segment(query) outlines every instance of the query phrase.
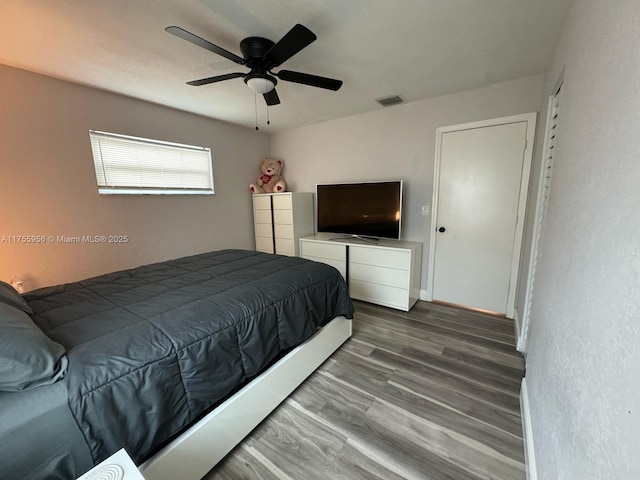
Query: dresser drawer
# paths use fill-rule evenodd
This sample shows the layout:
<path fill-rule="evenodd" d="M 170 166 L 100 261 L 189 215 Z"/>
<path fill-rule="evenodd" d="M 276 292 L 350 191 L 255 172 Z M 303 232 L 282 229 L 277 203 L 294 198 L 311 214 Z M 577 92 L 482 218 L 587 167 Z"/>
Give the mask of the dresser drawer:
<path fill-rule="evenodd" d="M 256 236 L 256 250 L 267 253 L 273 253 L 273 239 L 270 237 L 264 237 Z"/>
<path fill-rule="evenodd" d="M 273 209 L 273 219 L 275 224 L 280 224 L 293 225 L 293 215 L 292 210 L 288 209 L 289 210 L 277 210 Z"/>
<path fill-rule="evenodd" d="M 309 258 L 313 257 L 316 258 L 341 261 L 346 263 L 346 246 L 341 244 L 322 243 L 302 240 L 300 244 L 301 246 L 301 256 L 305 258 Z"/>
<path fill-rule="evenodd" d="M 350 262 L 350 267 L 349 271 L 350 279 L 405 289 L 406 291 L 409 287 L 409 277 L 406 270 L 369 265 Z"/>
<path fill-rule="evenodd" d="M 408 291 L 404 289 L 356 280 L 350 277 L 349 282 L 349 289 L 351 298 L 359 300 L 367 301 L 378 304 L 402 309 L 406 311 L 408 308 Z"/>
<path fill-rule="evenodd" d="M 292 225 L 282 224 L 274 224 L 275 237 L 278 239 L 288 239 L 292 241 L 294 240 L 294 234 Z"/>
<path fill-rule="evenodd" d="M 272 197 L 273 205 L 273 210 L 280 210 L 285 209 L 292 210 L 292 195 L 281 194 L 279 195 L 275 195 Z"/>
<path fill-rule="evenodd" d="M 308 256 L 304 256 L 306 259 L 329 265 L 337 269 L 344 279 L 346 280 L 346 262 L 344 261 L 330 259 Z"/>
<path fill-rule="evenodd" d="M 277 254 L 293 256 L 295 255 L 295 250 L 294 241 L 291 239 L 276 238 L 276 252 Z"/>
<path fill-rule="evenodd" d="M 253 197 L 254 204 L 254 208 L 257 209 L 266 210 L 270 210 L 271 208 L 271 197 L 269 196 L 261 196 L 257 195 Z"/>
<path fill-rule="evenodd" d="M 254 217 L 255 224 L 268 224 L 270 227 L 272 223 L 271 210 L 255 210 Z"/>
<path fill-rule="evenodd" d="M 400 269 L 406 271 L 410 269 L 411 261 L 411 253 L 407 250 L 397 250 L 372 247 L 350 246 L 349 256 L 350 262 L 355 263 Z"/>
<path fill-rule="evenodd" d="M 269 223 L 256 223 L 255 226 L 255 235 L 261 237 L 271 237 L 273 232 L 272 231 L 272 225 Z"/>

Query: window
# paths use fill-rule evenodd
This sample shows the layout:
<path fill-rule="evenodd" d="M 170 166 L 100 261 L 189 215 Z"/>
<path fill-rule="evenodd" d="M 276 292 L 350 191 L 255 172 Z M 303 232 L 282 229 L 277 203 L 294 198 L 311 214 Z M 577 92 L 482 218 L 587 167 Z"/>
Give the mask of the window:
<path fill-rule="evenodd" d="M 214 194 L 211 152 L 209 148 L 167 142 L 96 131 L 89 131 L 99 194 Z"/>

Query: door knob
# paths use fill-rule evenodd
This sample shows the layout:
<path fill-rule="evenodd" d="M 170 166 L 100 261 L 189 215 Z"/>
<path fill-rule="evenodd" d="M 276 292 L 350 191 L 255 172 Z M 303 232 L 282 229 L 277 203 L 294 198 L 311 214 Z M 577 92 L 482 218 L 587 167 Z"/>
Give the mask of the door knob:
<path fill-rule="evenodd" d="M 446 231 L 445 227 L 441 227 L 437 230 L 442 233 Z"/>

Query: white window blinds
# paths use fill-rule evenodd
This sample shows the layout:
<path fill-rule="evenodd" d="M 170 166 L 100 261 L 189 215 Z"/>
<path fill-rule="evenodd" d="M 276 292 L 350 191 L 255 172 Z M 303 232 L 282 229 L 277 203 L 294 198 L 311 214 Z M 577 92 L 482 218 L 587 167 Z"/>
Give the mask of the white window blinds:
<path fill-rule="evenodd" d="M 211 152 L 209 148 L 172 143 L 97 131 L 90 131 L 90 137 L 98 189 L 100 194 L 214 194 Z"/>

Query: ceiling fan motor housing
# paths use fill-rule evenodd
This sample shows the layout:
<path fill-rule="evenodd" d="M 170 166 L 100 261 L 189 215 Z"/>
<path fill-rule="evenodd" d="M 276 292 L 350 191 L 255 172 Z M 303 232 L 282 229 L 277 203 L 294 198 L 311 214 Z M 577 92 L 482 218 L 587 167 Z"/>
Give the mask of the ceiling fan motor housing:
<path fill-rule="evenodd" d="M 275 45 L 273 41 L 260 37 L 249 37 L 242 40 L 240 44 L 240 47 L 242 54 L 247 66 L 252 69 L 256 67 L 268 68 L 268 65 L 263 65 L 263 58 L 268 51 Z"/>

